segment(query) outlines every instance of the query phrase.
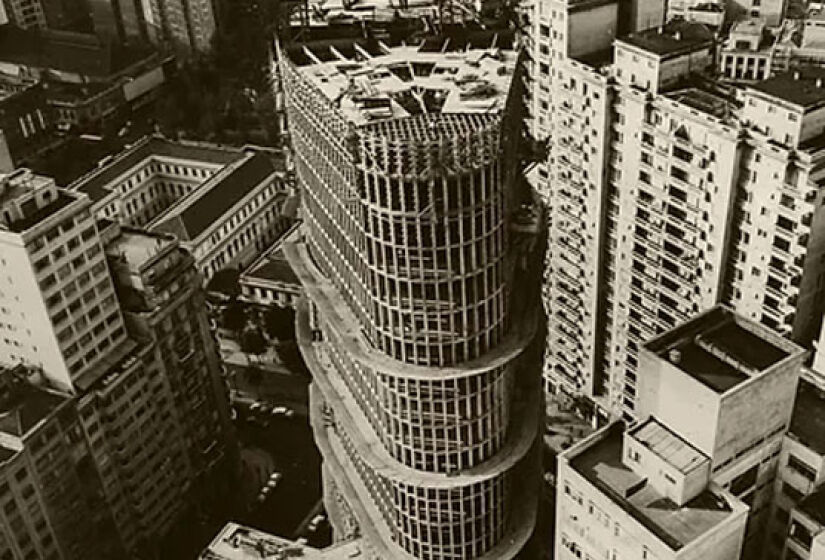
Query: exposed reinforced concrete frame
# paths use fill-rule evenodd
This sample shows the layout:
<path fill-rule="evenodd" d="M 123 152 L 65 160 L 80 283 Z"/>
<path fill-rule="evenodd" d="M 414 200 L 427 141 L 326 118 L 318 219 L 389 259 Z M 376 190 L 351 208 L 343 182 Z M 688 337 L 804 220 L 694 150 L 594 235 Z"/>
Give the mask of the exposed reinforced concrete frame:
<path fill-rule="evenodd" d="M 427 38 L 417 45 L 393 45 L 371 38 L 319 39 L 316 29 L 306 43 L 277 44 L 302 203 L 303 228 L 283 249 L 308 297 L 298 307 L 298 341 L 312 375 L 311 422 L 324 459 L 325 501 L 337 539 L 361 534 L 374 559 L 504 559 L 517 557 L 532 536 L 537 508 L 539 471 L 540 366 L 530 362 L 538 319 L 539 259 L 534 238 L 540 226 L 528 198 L 518 199 L 514 127 L 518 120 L 511 90 L 517 60 L 505 37 L 489 32 Z"/>

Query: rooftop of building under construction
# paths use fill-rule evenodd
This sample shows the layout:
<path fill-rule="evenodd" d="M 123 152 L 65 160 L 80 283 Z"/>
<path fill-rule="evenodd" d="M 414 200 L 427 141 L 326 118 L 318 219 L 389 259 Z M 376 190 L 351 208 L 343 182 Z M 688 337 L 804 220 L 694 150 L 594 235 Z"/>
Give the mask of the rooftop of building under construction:
<path fill-rule="evenodd" d="M 487 29 L 472 25 L 442 26 L 439 33 L 379 34 L 356 35 L 344 33 L 332 26 L 322 33 L 315 29 L 301 41 L 289 44 L 286 51 L 290 59 L 353 123 L 360 125 L 383 120 L 426 114 L 495 114 L 503 110 L 515 68 L 517 55 L 512 49 L 512 32 Z"/>

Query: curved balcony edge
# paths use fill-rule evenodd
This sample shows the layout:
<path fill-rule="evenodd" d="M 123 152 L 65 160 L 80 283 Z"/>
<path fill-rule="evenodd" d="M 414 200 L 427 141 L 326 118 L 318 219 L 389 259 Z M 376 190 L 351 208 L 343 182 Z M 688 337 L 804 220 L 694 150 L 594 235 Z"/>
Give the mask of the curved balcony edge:
<path fill-rule="evenodd" d="M 400 560 L 420 560 L 407 552 L 393 540 L 390 530 L 374 502 L 370 499 L 363 500 L 362 496 L 370 496 L 369 492 L 357 475 L 357 471 L 344 451 L 335 447 L 326 434 L 326 429 L 318 418 L 319 414 L 311 414 L 311 422 L 316 442 L 325 461 L 331 464 L 328 472 L 332 473 L 338 489 L 343 495 L 358 521 L 361 533 L 383 558 L 392 558 Z M 473 560 L 510 560 L 516 558 L 526 545 L 534 532 L 538 511 L 539 496 L 535 489 L 519 478 L 512 483 L 519 488 L 513 497 L 515 515 L 507 520 L 507 531 L 496 546 Z M 533 458 L 525 457 L 525 460 L 534 460 L 533 468 L 538 469 L 539 453 Z"/>
<path fill-rule="evenodd" d="M 307 295 L 331 323 L 341 326 L 338 333 L 346 351 L 361 363 L 384 374 L 416 379 L 448 379 L 472 376 L 499 367 L 517 358 L 531 342 L 537 330 L 537 314 L 534 310 L 523 317 L 511 318 L 513 327 L 500 344 L 477 358 L 452 367 L 439 367 L 410 364 L 395 359 L 371 347 L 358 328 L 358 320 L 344 302 L 333 285 L 313 266 L 304 242 L 298 241 L 284 242 L 284 253 L 291 267 L 300 281 Z"/>
<path fill-rule="evenodd" d="M 530 378 L 526 376 L 515 380 L 522 383 L 521 392 L 526 399 L 514 406 L 505 442 L 493 456 L 474 467 L 451 474 L 418 470 L 401 463 L 391 456 L 380 440 L 366 416 L 345 384 L 336 376 L 326 375 L 328 370 L 315 350 L 309 326 L 307 301 L 303 299 L 298 303 L 296 337 L 299 347 L 313 378 L 313 382 L 333 408 L 338 419 L 348 428 L 347 432 L 361 455 L 374 471 L 389 479 L 407 482 L 421 487 L 444 488 L 465 486 L 493 478 L 510 469 L 527 454 L 538 436 L 541 390 L 528 386 Z"/>

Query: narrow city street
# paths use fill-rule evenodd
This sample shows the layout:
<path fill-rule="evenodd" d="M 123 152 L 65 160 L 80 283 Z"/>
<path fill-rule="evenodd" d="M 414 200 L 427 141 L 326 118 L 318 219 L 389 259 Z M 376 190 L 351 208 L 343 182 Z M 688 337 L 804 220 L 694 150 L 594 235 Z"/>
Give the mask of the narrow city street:
<path fill-rule="evenodd" d="M 241 484 L 249 507 L 239 515 L 237 521 L 285 538 L 299 538 L 306 535 L 310 545 L 325 546 L 331 541 L 328 526 L 324 523 L 317 531 L 305 535 L 304 524 L 321 499 L 320 455 L 313 441 L 311 430 L 304 416 L 296 415 L 292 418 L 277 417 L 270 419 L 268 427 L 247 421 L 245 414 L 239 414 L 236 422 L 241 445 L 244 470 Z M 281 473 L 282 477 L 275 488 L 269 492 L 264 501 L 258 502 L 259 491 L 266 483 L 273 472 Z"/>

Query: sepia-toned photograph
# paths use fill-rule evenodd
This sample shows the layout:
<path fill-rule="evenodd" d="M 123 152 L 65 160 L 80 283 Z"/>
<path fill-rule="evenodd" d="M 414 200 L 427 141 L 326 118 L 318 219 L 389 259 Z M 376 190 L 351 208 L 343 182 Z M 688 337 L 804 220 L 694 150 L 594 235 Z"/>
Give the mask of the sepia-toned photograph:
<path fill-rule="evenodd" d="M 0 0 L 0 560 L 825 560 L 825 2 L 810 0 Z"/>

